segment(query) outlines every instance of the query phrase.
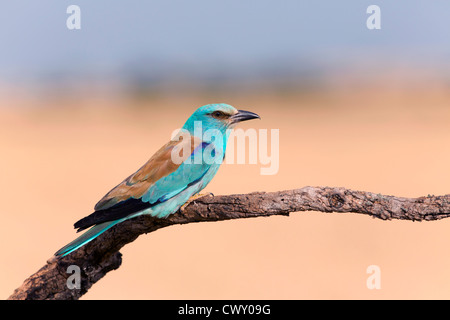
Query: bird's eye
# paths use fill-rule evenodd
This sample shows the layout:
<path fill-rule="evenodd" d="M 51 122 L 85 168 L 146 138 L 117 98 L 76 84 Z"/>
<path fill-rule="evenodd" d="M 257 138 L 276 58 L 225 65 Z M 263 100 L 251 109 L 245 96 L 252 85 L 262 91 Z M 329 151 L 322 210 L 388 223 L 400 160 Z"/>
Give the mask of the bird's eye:
<path fill-rule="evenodd" d="M 215 118 L 222 118 L 226 115 L 222 112 L 220 111 L 215 111 L 212 113 L 210 114 Z"/>

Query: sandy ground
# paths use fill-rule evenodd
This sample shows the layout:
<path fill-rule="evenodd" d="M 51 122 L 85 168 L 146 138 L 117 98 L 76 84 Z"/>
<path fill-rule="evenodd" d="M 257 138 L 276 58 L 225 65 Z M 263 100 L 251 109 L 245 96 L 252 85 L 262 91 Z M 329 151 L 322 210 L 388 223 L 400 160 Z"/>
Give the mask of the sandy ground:
<path fill-rule="evenodd" d="M 279 172 L 269 176 L 260 174 L 261 164 L 251 165 L 225 164 L 205 191 L 221 194 L 282 190 L 307 186 L 339 186 L 385 194 L 408 197 L 448 194 L 450 190 L 450 90 L 446 87 L 430 87 L 390 88 L 386 86 L 303 93 L 233 95 L 229 93 L 153 98 L 145 100 L 100 96 L 86 97 L 42 96 L 33 98 L 14 96 L 0 98 L 0 177 L 1 210 L 0 241 L 2 245 L 2 258 L 0 262 L 0 297 L 7 298 L 24 279 L 39 269 L 54 252 L 77 236 L 71 224 L 93 211 L 94 204 L 109 190 L 138 168 L 169 138 L 173 130 L 180 127 L 196 107 L 213 102 L 224 102 L 261 114 L 262 120 L 243 124 L 242 128 L 280 129 Z M 288 217 L 275 217 L 169 227 L 141 237 L 121 250 L 124 264 L 95 285 L 83 298 L 88 299 L 392 299 L 448 299 L 450 295 L 450 220 L 431 222 L 379 221 L 364 215 L 309 212 L 292 214 Z M 375 264 L 381 269 L 381 290 L 368 290 L 366 268 Z"/>

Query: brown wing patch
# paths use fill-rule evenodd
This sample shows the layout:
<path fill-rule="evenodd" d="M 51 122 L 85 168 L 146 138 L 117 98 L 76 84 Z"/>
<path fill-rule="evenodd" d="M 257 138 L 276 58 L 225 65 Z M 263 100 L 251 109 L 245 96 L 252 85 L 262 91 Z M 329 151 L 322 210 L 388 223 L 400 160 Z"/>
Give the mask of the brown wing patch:
<path fill-rule="evenodd" d="M 170 141 L 156 152 L 140 169 L 110 191 L 95 205 L 95 210 L 101 210 L 106 209 L 122 201 L 132 198 L 141 198 L 155 182 L 177 170 L 183 161 L 187 159 L 196 147 L 201 143 L 201 139 L 191 136 L 190 139 L 183 139 Z M 176 164 L 172 159 L 172 151 L 175 149 L 182 161 Z M 184 154 L 182 151 L 186 149 L 191 151 Z"/>

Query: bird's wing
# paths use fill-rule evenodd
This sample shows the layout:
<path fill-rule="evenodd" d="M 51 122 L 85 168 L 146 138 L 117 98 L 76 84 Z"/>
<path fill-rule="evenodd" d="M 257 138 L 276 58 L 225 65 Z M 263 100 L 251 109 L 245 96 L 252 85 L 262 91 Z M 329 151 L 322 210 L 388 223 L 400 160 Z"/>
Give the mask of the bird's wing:
<path fill-rule="evenodd" d="M 104 196 L 95 206 L 95 212 L 75 223 L 75 227 L 81 231 L 91 226 L 102 222 L 120 219 L 133 213 L 141 211 L 157 203 L 163 202 L 171 198 L 202 177 L 206 172 L 210 166 L 204 163 L 195 164 L 192 158 L 191 164 L 184 163 L 189 157 L 193 158 L 196 152 L 201 152 L 208 145 L 196 137 L 191 136 L 190 140 L 171 141 L 165 145 L 152 156 L 149 161 L 142 166 L 139 170 L 127 178 Z M 182 163 L 175 163 L 172 159 L 172 152 L 177 152 L 181 161 L 176 161 Z M 186 150 L 189 152 L 182 152 Z"/>
<path fill-rule="evenodd" d="M 180 167 L 181 163 L 175 163 L 172 159 L 172 152 L 178 152 L 179 149 L 181 154 L 181 162 L 187 159 L 197 146 L 201 144 L 201 140 L 191 135 L 191 140 L 171 141 L 159 149 L 141 168 L 110 191 L 95 205 L 95 210 L 105 210 L 121 202 L 131 198 L 138 199 L 142 197 L 158 180 L 173 173 Z M 186 144 L 190 151 L 187 155 L 182 154 Z"/>

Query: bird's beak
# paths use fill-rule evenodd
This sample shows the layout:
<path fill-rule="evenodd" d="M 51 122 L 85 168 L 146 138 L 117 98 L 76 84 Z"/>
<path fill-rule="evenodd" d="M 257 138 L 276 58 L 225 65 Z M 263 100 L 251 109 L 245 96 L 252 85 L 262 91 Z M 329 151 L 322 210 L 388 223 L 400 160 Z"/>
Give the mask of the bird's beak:
<path fill-rule="evenodd" d="M 258 114 L 248 111 L 242 110 L 238 110 L 238 113 L 237 113 L 230 117 L 231 121 L 232 124 L 253 119 L 260 119 L 260 117 Z"/>

